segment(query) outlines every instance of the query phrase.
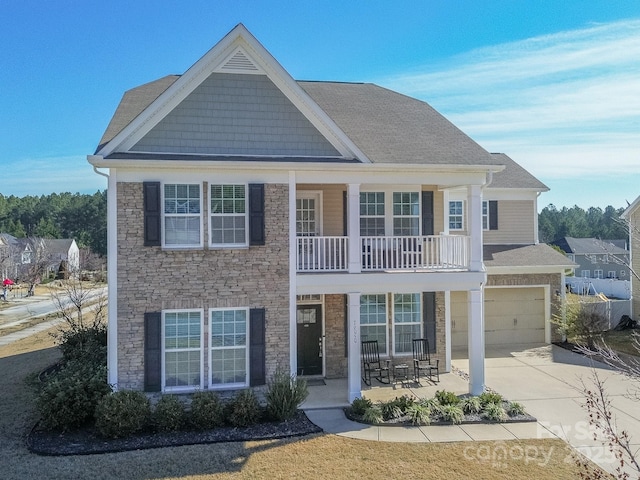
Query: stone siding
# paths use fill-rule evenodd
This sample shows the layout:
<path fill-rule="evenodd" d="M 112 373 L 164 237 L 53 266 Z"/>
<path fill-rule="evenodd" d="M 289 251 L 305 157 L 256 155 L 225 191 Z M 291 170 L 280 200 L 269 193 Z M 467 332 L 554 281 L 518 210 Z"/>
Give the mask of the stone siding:
<path fill-rule="evenodd" d="M 346 353 L 345 341 L 346 337 L 345 326 L 345 295 L 326 295 L 324 307 L 325 309 L 325 353 L 326 357 L 325 364 L 326 378 L 346 377 L 348 360 Z"/>
<path fill-rule="evenodd" d="M 117 199 L 118 207 L 118 368 L 119 388 L 142 389 L 144 384 L 144 312 L 193 308 L 203 309 L 205 318 L 203 337 L 205 380 L 208 375 L 207 336 L 208 332 L 207 317 L 209 308 L 245 307 L 266 309 L 266 360 L 267 378 L 279 366 L 289 369 L 289 266 L 288 243 L 288 186 L 281 184 L 265 184 L 265 207 L 266 245 L 239 249 L 208 249 L 207 221 L 204 222 L 204 248 L 184 250 L 164 250 L 160 247 L 144 247 L 142 183 L 119 183 Z M 207 218 L 205 201 L 203 217 Z M 207 185 L 203 182 L 202 189 L 206 192 Z"/>

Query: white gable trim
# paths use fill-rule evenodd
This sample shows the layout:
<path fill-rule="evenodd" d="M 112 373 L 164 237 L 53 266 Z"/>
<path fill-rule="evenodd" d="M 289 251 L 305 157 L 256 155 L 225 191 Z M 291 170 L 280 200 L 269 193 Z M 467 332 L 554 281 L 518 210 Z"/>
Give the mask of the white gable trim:
<path fill-rule="evenodd" d="M 253 74 L 265 74 L 336 149 L 342 157 L 359 159 L 363 162 L 371 163 L 365 155 L 295 81 L 277 61 L 242 24 L 239 24 L 190 68 L 138 116 L 101 149 L 97 154 L 107 156 L 114 152 L 124 152 L 128 151 L 205 80 L 214 72 Z"/>

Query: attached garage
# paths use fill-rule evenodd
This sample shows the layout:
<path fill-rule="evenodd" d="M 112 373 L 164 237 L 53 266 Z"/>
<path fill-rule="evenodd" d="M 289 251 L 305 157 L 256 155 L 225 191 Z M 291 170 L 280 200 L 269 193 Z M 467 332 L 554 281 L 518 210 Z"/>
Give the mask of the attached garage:
<path fill-rule="evenodd" d="M 544 343 L 546 326 L 547 311 L 545 299 L 545 293 L 549 290 L 542 286 L 536 287 L 485 287 L 485 345 Z M 467 292 L 451 292 L 451 307 L 452 347 L 466 347 L 468 343 L 467 330 L 468 326 L 467 315 Z"/>

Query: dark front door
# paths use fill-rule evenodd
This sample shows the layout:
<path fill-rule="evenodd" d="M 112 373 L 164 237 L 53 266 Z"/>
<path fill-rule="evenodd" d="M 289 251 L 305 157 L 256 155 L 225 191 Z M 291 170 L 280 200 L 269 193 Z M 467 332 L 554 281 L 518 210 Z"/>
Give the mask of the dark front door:
<path fill-rule="evenodd" d="M 299 305 L 297 308 L 297 375 L 322 375 L 322 326 L 321 305 Z"/>

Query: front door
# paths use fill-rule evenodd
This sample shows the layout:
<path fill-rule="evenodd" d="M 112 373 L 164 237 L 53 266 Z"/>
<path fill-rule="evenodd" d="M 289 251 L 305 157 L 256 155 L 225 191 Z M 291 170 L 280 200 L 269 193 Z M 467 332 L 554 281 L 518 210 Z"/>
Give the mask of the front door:
<path fill-rule="evenodd" d="M 297 305 L 297 375 L 322 375 L 322 309 L 321 305 Z"/>

